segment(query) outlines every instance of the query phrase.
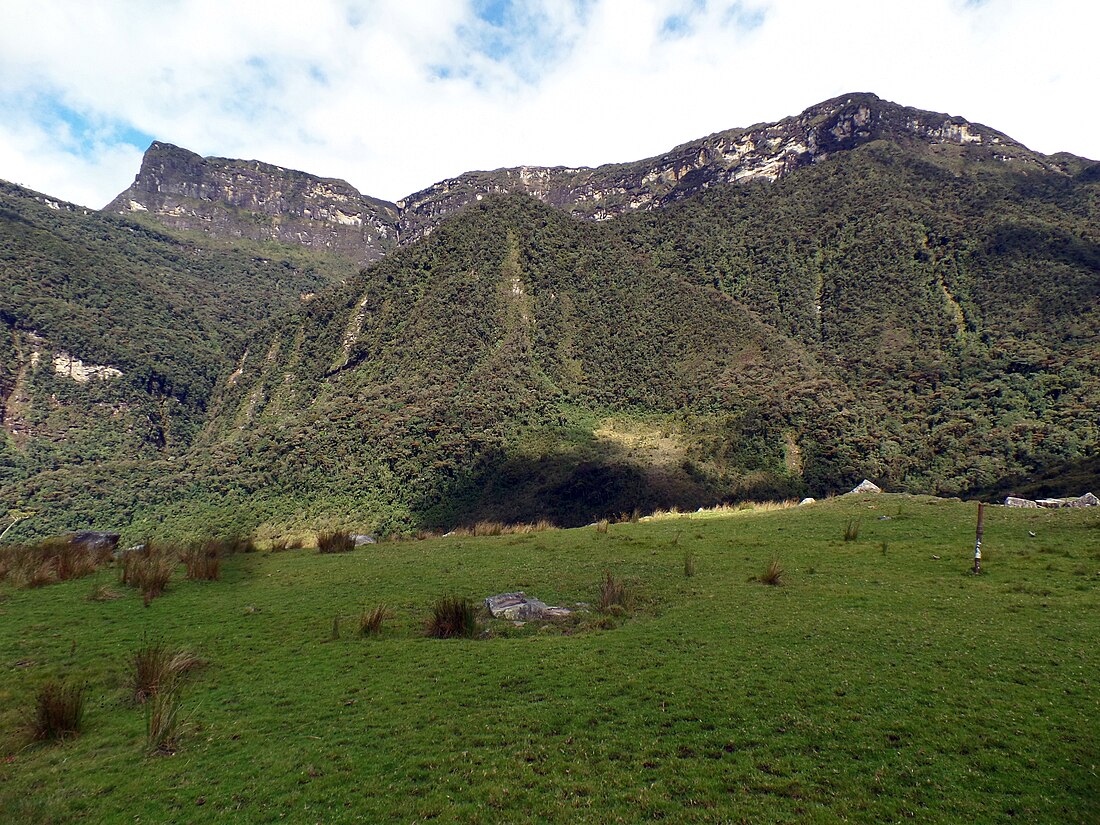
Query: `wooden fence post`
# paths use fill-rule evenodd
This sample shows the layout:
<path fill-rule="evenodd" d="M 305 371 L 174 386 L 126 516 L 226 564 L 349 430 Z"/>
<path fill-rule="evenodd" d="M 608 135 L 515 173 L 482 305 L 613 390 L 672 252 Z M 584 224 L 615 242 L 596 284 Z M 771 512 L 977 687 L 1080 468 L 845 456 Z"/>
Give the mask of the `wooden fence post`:
<path fill-rule="evenodd" d="M 978 512 L 976 534 L 976 540 L 974 554 L 974 565 L 973 570 L 974 574 L 981 574 L 981 548 L 983 535 L 984 507 L 983 502 L 978 502 Z"/>

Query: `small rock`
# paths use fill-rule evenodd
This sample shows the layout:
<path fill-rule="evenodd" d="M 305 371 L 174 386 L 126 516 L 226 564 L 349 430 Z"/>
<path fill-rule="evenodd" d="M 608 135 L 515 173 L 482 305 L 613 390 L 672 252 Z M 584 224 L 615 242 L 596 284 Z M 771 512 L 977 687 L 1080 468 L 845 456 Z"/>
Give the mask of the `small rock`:
<path fill-rule="evenodd" d="M 1069 507 L 1083 507 L 1100 506 L 1100 499 L 1092 493 L 1088 492 L 1077 498 L 1072 500 L 1068 504 Z"/>
<path fill-rule="evenodd" d="M 351 537 L 354 541 L 354 545 L 357 547 L 376 543 L 376 539 L 372 536 L 367 534 L 352 534 Z"/>
<path fill-rule="evenodd" d="M 806 497 L 799 502 L 800 506 L 813 504 L 816 503 L 816 499 L 812 497 Z"/>
<path fill-rule="evenodd" d="M 939 560 L 942 558 L 938 555 L 932 555 L 932 559 L 935 560 Z"/>
<path fill-rule="evenodd" d="M 1008 507 L 1029 508 L 1038 508 L 1039 504 L 1034 501 L 1020 497 L 1012 496 L 1007 496 L 1004 502 L 1004 506 Z"/>

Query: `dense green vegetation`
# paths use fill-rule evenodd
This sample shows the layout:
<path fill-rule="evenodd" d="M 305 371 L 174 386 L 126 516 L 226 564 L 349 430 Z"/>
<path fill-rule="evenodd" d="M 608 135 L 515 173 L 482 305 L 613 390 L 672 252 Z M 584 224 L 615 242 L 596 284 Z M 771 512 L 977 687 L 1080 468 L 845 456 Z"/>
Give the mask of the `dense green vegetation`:
<path fill-rule="evenodd" d="M 331 556 L 308 550 L 229 556 L 217 581 L 187 581 L 178 567 L 164 594 L 143 608 L 140 593 L 116 584 L 114 573 L 30 590 L 0 590 L 0 819 L 7 821 L 301 821 L 634 822 L 660 818 L 681 822 L 1091 822 L 1100 818 L 1100 704 L 1098 511 L 987 510 L 985 573 L 970 575 L 974 506 L 923 497 L 846 497 L 784 511 L 712 513 L 523 535 L 387 543 Z M 632 608 L 626 615 L 589 613 L 560 625 L 491 621 L 485 638 L 437 640 L 423 634 L 434 605 L 445 595 L 473 599 L 519 588 L 552 604 L 594 603 L 608 571 L 630 588 Z M 151 742 L 147 710 L 135 703 L 135 658 L 153 648 L 192 653 L 178 696 L 182 731 Z M 83 733 L 62 743 L 29 744 L 19 726 L 50 679 L 87 685 Z M 358 617 L 381 603 L 389 608 L 380 636 L 362 637 Z M 781 587 L 757 581 L 776 558 L 786 572 Z M 858 541 L 842 540 L 852 520 L 863 523 Z M 687 553 L 694 558 L 694 576 L 683 575 Z"/>
<path fill-rule="evenodd" d="M 327 527 L 402 533 L 489 518 L 580 524 L 625 511 L 843 491 L 867 476 L 893 490 L 954 495 L 1025 487 L 1052 467 L 1074 467 L 1072 494 L 1092 487 L 1100 432 L 1100 185 L 1090 163 L 1064 156 L 1061 175 L 1037 163 L 997 161 L 990 149 L 876 141 L 799 170 L 776 182 L 717 186 L 656 211 L 601 223 L 580 223 L 530 198 L 493 196 L 460 212 L 421 241 L 301 303 L 297 293 L 330 272 L 304 252 L 265 257 L 192 238 L 180 240 L 112 218 L 75 216 L 26 201 L 5 225 L 16 291 L 5 311 L 16 334 L 0 347 L 0 380 L 14 386 L 32 329 L 89 361 L 119 366 L 126 379 L 77 388 L 42 362 L 23 379 L 34 400 L 22 408 L 35 437 L 16 434 L 0 454 L 0 495 L 6 507 L 37 511 L 20 529 L 26 535 L 97 523 L 139 536 L 162 529 L 185 535 Z M 104 321 L 101 309 L 115 293 L 135 323 Z M 37 254 L 59 243 L 32 289 L 24 276 Z"/>
<path fill-rule="evenodd" d="M 163 469 L 162 462 L 184 454 L 207 416 L 210 397 L 218 380 L 228 373 L 258 326 L 297 301 L 300 292 L 321 289 L 349 272 L 347 263 L 286 248 L 248 244 L 227 246 L 175 238 L 153 227 L 59 203 L 0 181 L 0 424 L 0 486 L 6 506 L 73 507 L 80 518 L 95 508 L 101 479 L 138 468 L 138 477 L 126 480 L 136 490 Z M 55 373 L 53 357 L 64 352 L 86 363 L 114 367 L 122 376 L 81 384 Z M 116 463 L 141 458 L 140 466 Z"/>

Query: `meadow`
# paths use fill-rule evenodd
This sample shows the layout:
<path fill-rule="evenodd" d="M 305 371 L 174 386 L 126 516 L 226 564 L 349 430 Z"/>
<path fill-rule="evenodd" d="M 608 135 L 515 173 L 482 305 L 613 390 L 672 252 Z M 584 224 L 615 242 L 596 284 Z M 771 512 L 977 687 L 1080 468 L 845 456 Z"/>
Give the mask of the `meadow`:
<path fill-rule="evenodd" d="M 0 821 L 23 822 L 641 822 L 1098 822 L 1100 810 L 1100 508 L 1053 511 L 986 508 L 983 575 L 972 575 L 975 504 L 918 495 L 843 496 L 803 507 L 727 509 L 564 530 L 385 542 L 337 554 L 307 548 L 226 555 L 214 580 L 185 579 L 180 565 L 163 594 L 147 602 L 109 565 L 94 575 L 28 590 L 0 581 Z M 513 589 L 563 607 L 591 604 L 564 623 L 489 621 L 474 638 L 430 639 L 423 631 L 434 602 L 449 595 L 474 600 Z M 191 657 L 180 682 L 175 735 L 161 748 L 149 746 L 150 704 L 134 701 L 132 658 L 151 642 Z M 82 731 L 59 742 L 30 740 L 26 731 L 38 691 L 50 678 L 87 686 Z M 627 588 L 629 608 L 602 613 L 594 608 L 608 572 Z M 360 634 L 361 616 L 385 606 L 379 633 Z"/>

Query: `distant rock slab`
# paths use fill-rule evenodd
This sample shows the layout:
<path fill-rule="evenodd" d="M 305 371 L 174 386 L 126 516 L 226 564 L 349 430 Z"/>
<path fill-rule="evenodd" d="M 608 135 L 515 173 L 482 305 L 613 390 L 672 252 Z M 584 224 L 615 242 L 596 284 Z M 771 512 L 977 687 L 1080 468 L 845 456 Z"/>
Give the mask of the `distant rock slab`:
<path fill-rule="evenodd" d="M 568 617 L 573 611 L 562 607 L 550 606 L 537 599 L 528 597 L 522 592 L 513 592 L 494 595 L 485 599 L 485 605 L 493 617 L 516 621 L 554 620 Z"/>
<path fill-rule="evenodd" d="M 1075 498 L 1047 498 L 1032 500 L 1011 496 L 1006 498 L 1004 504 L 1010 507 L 1039 508 L 1057 509 L 1067 507 L 1078 508 L 1085 507 L 1100 506 L 1100 498 L 1089 492 Z"/>
<path fill-rule="evenodd" d="M 116 547 L 120 539 L 120 534 L 97 531 L 79 531 L 71 534 L 67 539 L 70 545 L 83 547 L 92 551 L 106 550 L 111 551 Z"/>
<path fill-rule="evenodd" d="M 373 536 L 366 534 L 352 534 L 351 537 L 354 542 L 354 546 L 359 547 L 361 546 L 375 544 L 376 540 Z"/>
<path fill-rule="evenodd" d="M 851 490 L 849 494 L 876 494 L 884 492 L 879 486 L 867 479 L 864 479 L 861 483 Z"/>

